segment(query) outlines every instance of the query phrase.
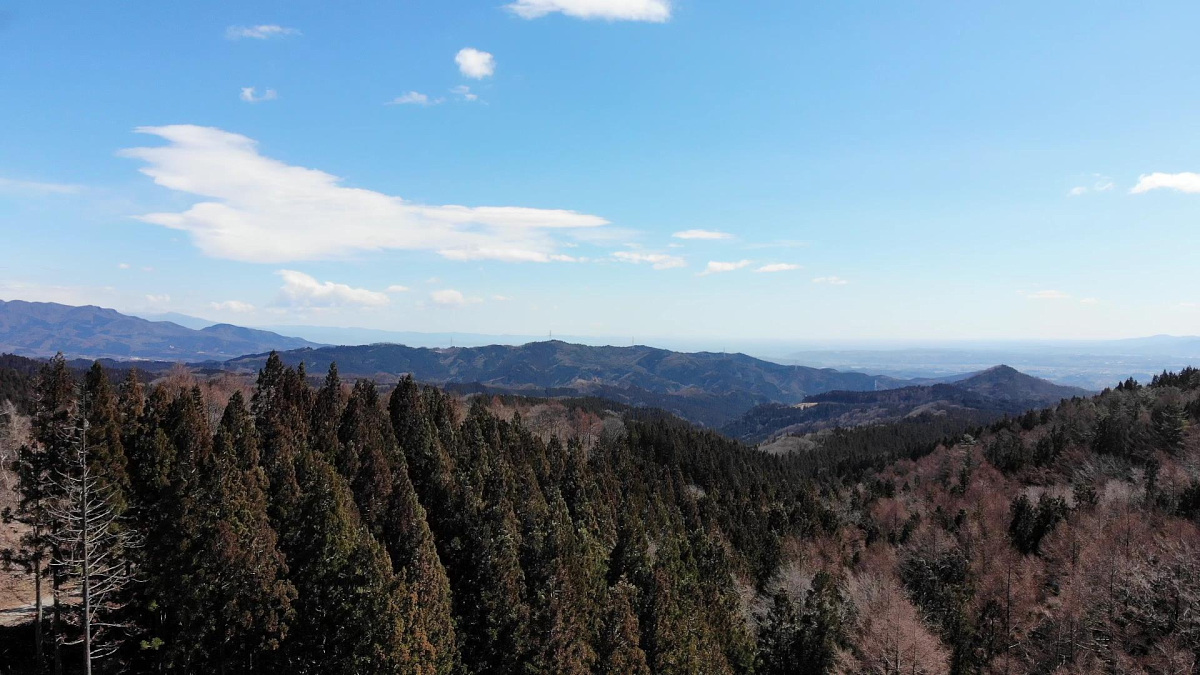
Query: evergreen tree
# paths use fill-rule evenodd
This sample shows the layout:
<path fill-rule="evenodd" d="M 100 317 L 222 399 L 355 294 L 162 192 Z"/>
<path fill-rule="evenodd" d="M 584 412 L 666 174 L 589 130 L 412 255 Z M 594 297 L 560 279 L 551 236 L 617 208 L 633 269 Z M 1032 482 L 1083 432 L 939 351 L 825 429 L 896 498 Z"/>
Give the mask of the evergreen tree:
<path fill-rule="evenodd" d="M 88 404 L 88 439 L 90 470 L 100 487 L 108 496 L 109 502 L 119 515 L 128 507 L 130 496 L 130 482 L 117 395 L 109 383 L 106 373 L 99 362 L 95 362 L 85 377 L 84 394 Z"/>
<path fill-rule="evenodd" d="M 640 627 L 637 614 L 634 609 L 637 589 L 627 581 L 621 580 L 608 591 L 604 611 L 603 624 L 599 641 L 597 673 L 620 673 L 632 675 L 651 675 L 646 656 L 640 645 Z"/>

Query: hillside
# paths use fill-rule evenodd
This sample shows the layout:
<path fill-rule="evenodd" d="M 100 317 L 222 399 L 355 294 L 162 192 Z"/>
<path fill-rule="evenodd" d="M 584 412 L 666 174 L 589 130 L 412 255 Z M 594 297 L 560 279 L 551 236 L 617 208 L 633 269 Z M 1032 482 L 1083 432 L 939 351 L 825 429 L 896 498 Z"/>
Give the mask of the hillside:
<path fill-rule="evenodd" d="M 322 372 L 334 361 L 344 376 L 373 378 L 381 382 L 393 382 L 407 374 L 427 383 L 478 383 L 495 390 L 543 395 L 598 395 L 635 405 L 647 405 L 671 410 L 692 421 L 708 425 L 720 424 L 763 402 L 798 403 L 811 394 L 833 390 L 872 390 L 903 385 L 901 380 L 858 373 L 777 364 L 743 355 L 706 352 L 684 353 L 643 346 L 625 347 L 602 347 L 547 341 L 516 346 L 494 345 L 483 347 L 434 349 L 388 344 L 296 350 L 279 354 L 286 364 L 294 366 L 302 362 L 310 372 Z M 232 370 L 260 370 L 267 358 L 266 353 L 229 360 L 225 365 Z"/>
<path fill-rule="evenodd" d="M 274 333 L 224 324 L 213 325 L 197 330 L 166 321 L 150 321 L 95 306 L 72 306 L 50 303 L 0 300 L 0 352 L 37 357 L 49 357 L 60 351 L 71 358 L 153 359 L 183 361 L 224 360 L 235 356 L 278 349 L 283 350 L 318 346 L 311 342 Z"/>
<path fill-rule="evenodd" d="M 923 415 L 937 415 L 956 420 L 962 428 L 990 422 L 1006 415 L 1016 415 L 1031 409 L 1043 408 L 1064 399 L 1088 394 L 1087 390 L 1060 385 L 1024 374 L 1010 367 L 1001 365 L 946 383 L 904 387 L 879 391 L 833 391 L 810 395 L 799 405 L 765 404 L 754 408 L 722 427 L 722 432 L 746 442 L 758 442 L 784 434 L 798 435 L 839 427 L 845 428 L 891 421 Z"/>
<path fill-rule="evenodd" d="M 1097 397 L 1075 399 L 946 440 L 935 416 L 815 435 L 809 452 L 771 456 L 668 417 L 582 400 L 573 411 L 559 403 L 479 398 L 465 408 L 442 392 L 403 381 L 387 396 L 366 380 L 345 388 L 333 373 L 317 391 L 275 358 L 266 364 L 253 390 L 214 401 L 215 390 L 178 376 L 151 387 L 110 383 L 98 367 L 85 377 L 92 427 L 94 469 L 130 507 L 123 525 L 141 533 L 145 545 L 124 553 L 139 574 L 128 603 L 105 607 L 131 634 L 114 657 L 117 670 L 229 672 L 252 660 L 261 671 L 342 672 L 352 663 L 363 671 L 506 672 L 528 663 L 527 672 L 782 675 L 786 673 L 1194 673 L 1200 641 L 1200 372 L 1165 374 L 1146 387 L 1130 381 Z M 65 361 L 44 367 L 41 399 L 50 403 L 33 418 L 7 417 L 5 433 L 33 435 L 43 456 L 64 452 L 74 395 Z M 27 623 L 0 628 L 0 657 L 27 671 L 33 630 Z"/>

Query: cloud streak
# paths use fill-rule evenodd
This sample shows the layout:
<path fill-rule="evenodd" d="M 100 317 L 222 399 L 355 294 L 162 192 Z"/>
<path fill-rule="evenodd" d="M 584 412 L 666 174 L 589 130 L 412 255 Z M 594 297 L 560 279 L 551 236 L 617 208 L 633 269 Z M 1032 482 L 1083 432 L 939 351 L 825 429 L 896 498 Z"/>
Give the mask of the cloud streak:
<path fill-rule="evenodd" d="M 302 34 L 299 30 L 274 24 L 266 24 L 253 26 L 231 26 L 226 29 L 226 37 L 231 40 L 250 39 L 264 40 Z"/>
<path fill-rule="evenodd" d="M 255 87 L 242 87 L 240 93 L 240 99 L 245 102 L 253 104 L 277 99 L 277 92 L 273 89 L 267 89 L 259 96 Z"/>
<path fill-rule="evenodd" d="M 330 281 L 321 282 L 311 276 L 301 272 L 284 269 L 275 273 L 285 281 L 280 290 L 280 304 L 294 307 L 315 308 L 354 307 L 376 307 L 386 305 L 391 301 L 386 294 Z"/>
<path fill-rule="evenodd" d="M 661 22 L 667 22 L 671 16 L 671 3 L 667 0 L 517 0 L 505 6 L 508 10 L 524 19 L 533 19 L 540 18 L 552 13 L 557 13 L 576 18 L 590 20 Z"/>
<path fill-rule="evenodd" d="M 748 266 L 753 262 L 749 260 L 740 260 L 731 262 L 709 261 L 704 271 L 700 272 L 698 276 L 704 276 L 712 274 L 731 272 Z"/>
<path fill-rule="evenodd" d="M 688 264 L 682 257 L 658 253 L 645 253 L 637 251 L 617 251 L 612 254 L 613 258 L 621 262 L 637 264 L 650 264 L 654 270 L 663 270 L 684 267 Z"/>
<path fill-rule="evenodd" d="M 423 106 L 436 105 L 442 103 L 444 99 L 432 99 L 426 94 L 415 91 L 409 91 L 389 101 L 386 105 L 412 105 Z"/>
<path fill-rule="evenodd" d="M 671 237 L 686 240 L 723 240 L 732 239 L 734 235 L 723 232 L 699 229 L 693 229 L 673 233 Z"/>
<path fill-rule="evenodd" d="M 138 217 L 144 222 L 188 233 L 198 249 L 212 257 L 249 262 L 271 263 L 346 258 L 355 254 L 393 250 L 428 250 L 453 260 L 494 260 L 514 262 L 573 261 L 558 251 L 562 237 L 584 237 L 586 232 L 609 223 L 601 217 L 565 210 L 502 206 L 423 205 L 372 190 L 345 187 L 337 177 L 321 171 L 287 164 L 260 154 L 255 140 L 219 129 L 189 125 L 140 128 L 136 131 L 167 140 L 167 146 L 126 149 L 119 154 L 146 163 L 140 170 L 162 187 L 201 198 L 186 211 L 150 213 Z"/>
<path fill-rule="evenodd" d="M 787 271 L 797 270 L 801 268 L 801 266 L 796 264 L 782 263 L 775 263 L 761 266 L 755 270 L 755 272 L 762 273 L 773 273 Z"/>

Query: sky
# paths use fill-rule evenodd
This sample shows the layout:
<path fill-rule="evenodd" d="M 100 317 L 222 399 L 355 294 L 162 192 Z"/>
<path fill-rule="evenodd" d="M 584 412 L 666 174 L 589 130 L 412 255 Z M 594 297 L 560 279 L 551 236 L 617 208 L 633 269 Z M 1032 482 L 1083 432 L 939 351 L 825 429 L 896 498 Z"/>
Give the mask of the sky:
<path fill-rule="evenodd" d="M 1200 334 L 1200 73 L 1195 36 L 1200 4 L 1091 2 L 839 2 L 671 0 L 389 0 L 385 2 L 189 2 L 52 3 L 18 0 L 0 6 L 0 298 L 95 304 L 142 315 L 175 312 L 249 326 L 324 325 L 412 331 L 651 338 L 877 340 L 1104 338 L 1157 334 Z"/>

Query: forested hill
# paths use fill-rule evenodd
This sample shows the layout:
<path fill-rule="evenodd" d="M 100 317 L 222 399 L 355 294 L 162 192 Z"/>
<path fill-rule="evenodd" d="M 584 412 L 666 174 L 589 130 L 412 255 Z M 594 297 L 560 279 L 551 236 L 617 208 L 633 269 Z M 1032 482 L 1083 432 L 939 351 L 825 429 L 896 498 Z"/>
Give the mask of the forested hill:
<path fill-rule="evenodd" d="M 297 350 L 279 353 L 284 362 L 293 366 L 303 362 L 314 372 L 321 372 L 335 361 L 346 376 L 370 377 L 392 382 L 409 373 L 419 381 L 434 383 L 478 383 L 498 389 L 537 394 L 554 393 L 599 394 L 627 402 L 672 409 L 672 397 L 678 397 L 680 415 L 703 424 L 717 424 L 763 402 L 795 403 L 811 394 L 833 390 L 872 390 L 903 385 L 903 381 L 881 376 L 778 364 L 743 355 L 706 352 L 684 353 L 643 346 L 601 347 L 546 341 L 514 346 L 432 349 L 389 344 Z M 267 354 L 229 360 L 225 367 L 255 371 L 267 361 Z"/>
<path fill-rule="evenodd" d="M 1089 395 L 1085 389 L 1060 385 L 1022 373 L 1010 367 L 1001 365 L 949 383 L 905 387 L 876 391 L 832 391 L 808 396 L 801 405 L 766 404 L 754 408 L 722 427 L 723 433 L 747 442 L 758 442 L 783 434 L 804 434 L 826 429 L 874 424 L 926 415 L 938 415 L 958 422 L 961 429 L 993 421 L 1008 415 L 1018 415 L 1028 410 L 1050 406 L 1064 399 Z"/>
<path fill-rule="evenodd" d="M 17 448 L 18 480 L 0 481 L 22 497 L 14 513 L 26 532 L 5 558 L 49 574 L 46 586 L 62 588 L 62 612 L 47 617 L 43 663 L 77 664 L 78 567 L 45 567 L 47 561 L 80 550 L 65 515 L 82 502 L 65 477 L 93 480 L 92 502 L 122 515 L 87 551 L 118 563 L 100 588 L 119 589 L 94 601 L 99 623 L 120 628 L 96 634 L 113 671 L 164 672 L 688 674 L 881 673 L 1192 673 L 1200 643 L 1200 372 L 1191 370 L 1019 416 L 934 448 L 915 427 L 879 425 L 832 434 L 810 452 L 773 457 L 662 415 L 606 420 L 592 432 L 545 437 L 483 396 L 466 408 L 439 390 L 403 380 L 386 397 L 367 379 L 345 387 L 334 369 L 315 390 L 303 374 L 272 357 L 247 391 L 226 375 L 195 381 L 179 371 L 149 387 L 132 375 L 115 384 L 98 365 L 77 382 L 64 360 L 51 361 L 38 376 L 37 411 L 28 425 L 7 414 L 3 449 Z M 0 633 L 0 662 L 34 673 L 34 632 L 28 624 Z"/>
<path fill-rule="evenodd" d="M 167 321 L 150 321 L 95 306 L 72 306 L 50 303 L 0 300 L 0 352 L 47 358 L 60 351 L 72 358 L 154 359 L 184 361 L 223 360 L 234 356 L 277 349 L 295 349 L 317 345 L 302 339 L 287 337 L 272 332 L 221 324 L 195 330 Z"/>

